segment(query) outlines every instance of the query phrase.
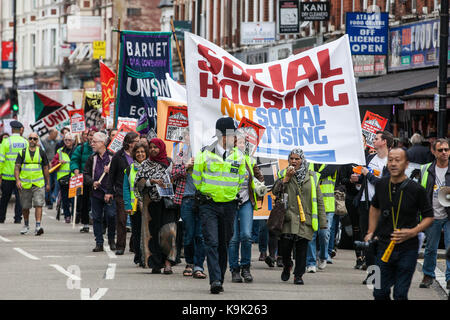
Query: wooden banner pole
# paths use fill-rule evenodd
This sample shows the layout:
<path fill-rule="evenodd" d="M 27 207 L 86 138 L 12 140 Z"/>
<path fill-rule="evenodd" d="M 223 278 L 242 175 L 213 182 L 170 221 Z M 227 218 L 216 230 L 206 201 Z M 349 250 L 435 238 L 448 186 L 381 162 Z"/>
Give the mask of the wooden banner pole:
<path fill-rule="evenodd" d="M 116 114 L 117 116 L 117 101 L 118 83 L 119 69 L 118 71 L 119 65 L 119 55 L 120 49 L 121 29 L 121 20 L 119 17 L 118 22 L 118 32 L 116 50 L 116 69 L 115 88 L 114 107 L 114 117 L 113 128 L 116 128 L 117 123 L 116 118 L 117 120 Z M 110 112 L 111 114 L 111 109 Z"/>
<path fill-rule="evenodd" d="M 178 54 L 179 59 L 180 61 L 180 63 L 182 70 L 185 84 L 186 82 L 186 78 L 184 66 L 179 45 L 176 34 L 173 22 L 173 18 L 172 17 L 170 21 L 171 25 L 172 33 L 174 37 Z"/>

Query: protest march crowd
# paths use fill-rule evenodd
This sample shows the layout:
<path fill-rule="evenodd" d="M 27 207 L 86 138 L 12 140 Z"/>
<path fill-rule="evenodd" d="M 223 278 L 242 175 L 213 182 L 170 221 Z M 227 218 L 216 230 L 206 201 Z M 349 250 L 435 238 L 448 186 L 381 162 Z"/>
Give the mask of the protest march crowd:
<path fill-rule="evenodd" d="M 313 164 L 306 160 L 303 149 L 296 147 L 288 154 L 288 166 L 278 172 L 277 179 L 270 190 L 276 199 L 268 220 L 253 220 L 253 213 L 258 207 L 258 202 L 268 191 L 256 160 L 249 153 L 246 131 L 236 128 L 232 117 L 221 117 L 216 122 L 216 141 L 193 155 L 188 131 L 184 134 L 182 145 L 173 159 L 168 156 L 164 141 L 151 135 L 140 135 L 134 131 L 126 134 L 121 149 L 115 153 L 106 148 L 117 134 L 117 130 L 101 131 L 94 127 L 88 128 L 77 142 L 69 129 L 51 130 L 48 137 L 39 142 L 38 135 L 33 132 L 22 138 L 24 127 L 19 121 L 11 121 L 12 135 L 3 134 L 0 149 L 1 190 L 0 223 L 5 223 L 7 205 L 13 192 L 16 198 L 14 223 L 23 224 L 22 235 L 30 233 L 30 209 L 35 208 L 36 236 L 43 236 L 42 210 L 45 205 L 51 209 L 56 202 L 58 214 L 62 211 L 65 223 L 81 223 L 80 233 L 89 233 L 92 224 L 95 241 L 93 252 L 103 252 L 105 233 L 110 249 L 122 256 L 126 249 L 127 227 L 131 225 L 130 251 L 134 253 L 133 263 L 156 273 L 173 274 L 172 266 L 180 262 L 180 252 L 184 250 L 185 267 L 183 276 L 209 280 L 211 294 L 222 293 L 227 267 L 230 271 L 232 282 L 252 282 L 251 257 L 254 224 L 258 224 L 259 261 L 263 261 L 271 268 L 282 267 L 281 280 L 288 281 L 293 272 L 294 284 L 304 284 L 302 277 L 305 272 L 314 273 L 332 264 L 337 251 L 335 242 L 341 217 L 348 213 L 352 226 L 356 269 L 367 270 L 363 284 L 374 281 L 374 265 L 381 269 L 381 286 L 374 285 L 374 299 L 389 299 L 392 285 L 394 289 L 394 299 L 406 299 L 420 249 L 425 242 L 422 288 L 429 288 L 434 280 L 438 246 L 443 228 L 446 249 L 450 245 L 448 213 L 450 209 L 439 202 L 436 191 L 445 186 L 450 186 L 449 143 L 447 139 L 433 137 L 426 147 L 420 133 L 412 137 L 413 145 L 408 148 L 386 131 L 376 132 L 373 149 L 365 148 L 367 166 Z M 69 179 L 79 174 L 83 174 L 83 194 L 69 199 Z M 409 162 L 419 163 L 421 168 L 405 174 Z M 450 285 L 450 263 L 447 259 L 446 280 L 448 289 Z M 174 196 L 165 197 L 170 188 Z M 209 275 L 205 273 L 205 259 Z"/>
<path fill-rule="evenodd" d="M 183 276 L 208 281 L 212 295 L 223 292 L 228 268 L 233 283 L 254 282 L 251 270 L 252 243 L 258 242 L 259 260 L 272 268 L 281 267 L 281 281 L 288 281 L 293 274 L 293 284 L 304 285 L 303 275 L 327 268 L 337 253 L 337 239 L 344 215 L 350 220 L 356 269 L 366 271 L 361 277 L 362 284 L 373 285 L 373 297 L 378 300 L 390 299 L 393 286 L 393 299 L 406 300 L 420 250 L 425 246 L 421 288 L 429 288 L 436 277 L 437 253 L 443 229 L 445 249 L 450 247 L 449 196 L 450 191 L 449 140 L 430 136 L 427 144 L 418 132 L 409 140 L 397 140 L 385 128 L 388 120 L 373 114 L 361 124 L 348 36 L 284 59 L 255 66 L 246 65 L 221 48 L 196 35 L 185 32 L 186 87 L 179 85 L 171 77 L 171 50 L 163 50 L 152 67 L 137 51 L 122 48 L 118 77 L 110 72 L 100 93 L 89 94 L 80 90 L 19 90 L 19 100 L 25 106 L 16 121 L 10 122 L 12 135 L 3 135 L 0 150 L 1 195 L 0 206 L 0 223 L 5 223 L 8 201 L 15 194 L 14 223 L 23 224 L 21 235 L 30 234 L 30 210 L 35 209 L 35 236 L 44 236 L 43 207 L 57 207 L 57 219 L 80 226 L 80 232 L 90 235 L 92 225 L 95 244 L 92 252 L 103 252 L 106 244 L 117 255 L 123 255 L 127 249 L 127 227 L 131 233 L 128 249 L 134 254 L 133 263 L 154 273 L 173 274 L 173 265 L 181 263 L 182 251 L 185 261 Z M 150 43 L 170 49 L 171 33 L 140 33 L 120 31 L 120 45 L 131 48 Z M 445 279 L 450 289 L 450 262 L 447 258 Z M 70 129 L 62 124 L 64 119 L 70 121 Z M 29 126 L 33 131 L 23 137 Z M 104 65 L 100 63 L 101 79 Z"/>

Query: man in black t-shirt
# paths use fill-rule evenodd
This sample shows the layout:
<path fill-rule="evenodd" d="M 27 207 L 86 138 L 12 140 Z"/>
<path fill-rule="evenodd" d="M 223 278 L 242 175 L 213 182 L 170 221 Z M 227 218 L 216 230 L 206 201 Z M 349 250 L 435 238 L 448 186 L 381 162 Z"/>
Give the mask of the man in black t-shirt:
<path fill-rule="evenodd" d="M 418 239 L 417 234 L 428 228 L 433 223 L 433 212 L 424 188 L 417 183 L 407 178 L 405 171 L 409 163 L 406 151 L 400 148 L 394 148 L 389 151 L 387 164 L 390 176 L 381 179 L 375 187 L 375 194 L 371 203 L 369 219 L 369 229 L 364 241 L 378 238 L 376 263 L 380 273 L 380 282 L 374 284 L 374 300 L 389 300 L 392 285 L 394 287 L 393 295 L 395 300 L 406 300 L 407 296 L 418 258 Z M 388 259 L 382 259 L 391 241 L 395 242 L 393 251 Z M 418 219 L 421 214 L 422 220 Z"/>

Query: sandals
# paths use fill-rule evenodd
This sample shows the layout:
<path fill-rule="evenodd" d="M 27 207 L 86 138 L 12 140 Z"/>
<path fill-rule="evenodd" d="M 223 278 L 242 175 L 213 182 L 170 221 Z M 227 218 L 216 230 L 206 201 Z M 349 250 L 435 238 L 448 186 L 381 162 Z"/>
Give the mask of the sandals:
<path fill-rule="evenodd" d="M 165 266 L 164 269 L 164 274 L 173 274 L 173 272 L 171 266 Z"/>
<path fill-rule="evenodd" d="M 205 274 L 200 270 L 198 270 L 194 272 L 193 277 L 193 278 L 200 279 L 205 279 L 207 277 L 206 274 Z"/>
<path fill-rule="evenodd" d="M 193 275 L 193 266 L 189 264 L 187 264 L 184 271 L 183 272 L 183 276 L 189 277 Z"/>

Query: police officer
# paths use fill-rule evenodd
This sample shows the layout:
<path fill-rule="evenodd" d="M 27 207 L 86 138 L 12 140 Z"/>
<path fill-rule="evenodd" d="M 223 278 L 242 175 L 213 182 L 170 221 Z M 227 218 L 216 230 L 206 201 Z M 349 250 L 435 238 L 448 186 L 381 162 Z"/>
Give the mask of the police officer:
<path fill-rule="evenodd" d="M 22 137 L 24 129 L 23 125 L 18 121 L 13 121 L 10 123 L 12 130 L 12 135 L 2 141 L 0 148 L 0 181 L 2 194 L 0 202 L 0 223 L 4 223 L 6 216 L 6 210 L 13 191 L 14 193 L 16 201 L 15 206 L 15 210 L 14 223 L 21 224 L 22 208 L 19 194 L 16 186 L 16 182 L 14 176 L 14 168 L 18 152 L 22 150 L 28 146 L 26 139 Z"/>
<path fill-rule="evenodd" d="M 219 119 L 216 123 L 216 134 L 218 141 L 204 148 L 196 155 L 192 175 L 195 187 L 198 191 L 196 197 L 199 202 L 199 210 L 205 244 L 205 249 L 210 281 L 210 291 L 213 295 L 223 291 L 223 282 L 227 264 L 227 255 L 229 243 L 233 233 L 233 224 L 238 204 L 237 197 L 241 184 L 243 184 L 246 172 L 244 156 L 234 145 L 235 133 L 236 129 L 232 118 L 228 117 Z"/>

